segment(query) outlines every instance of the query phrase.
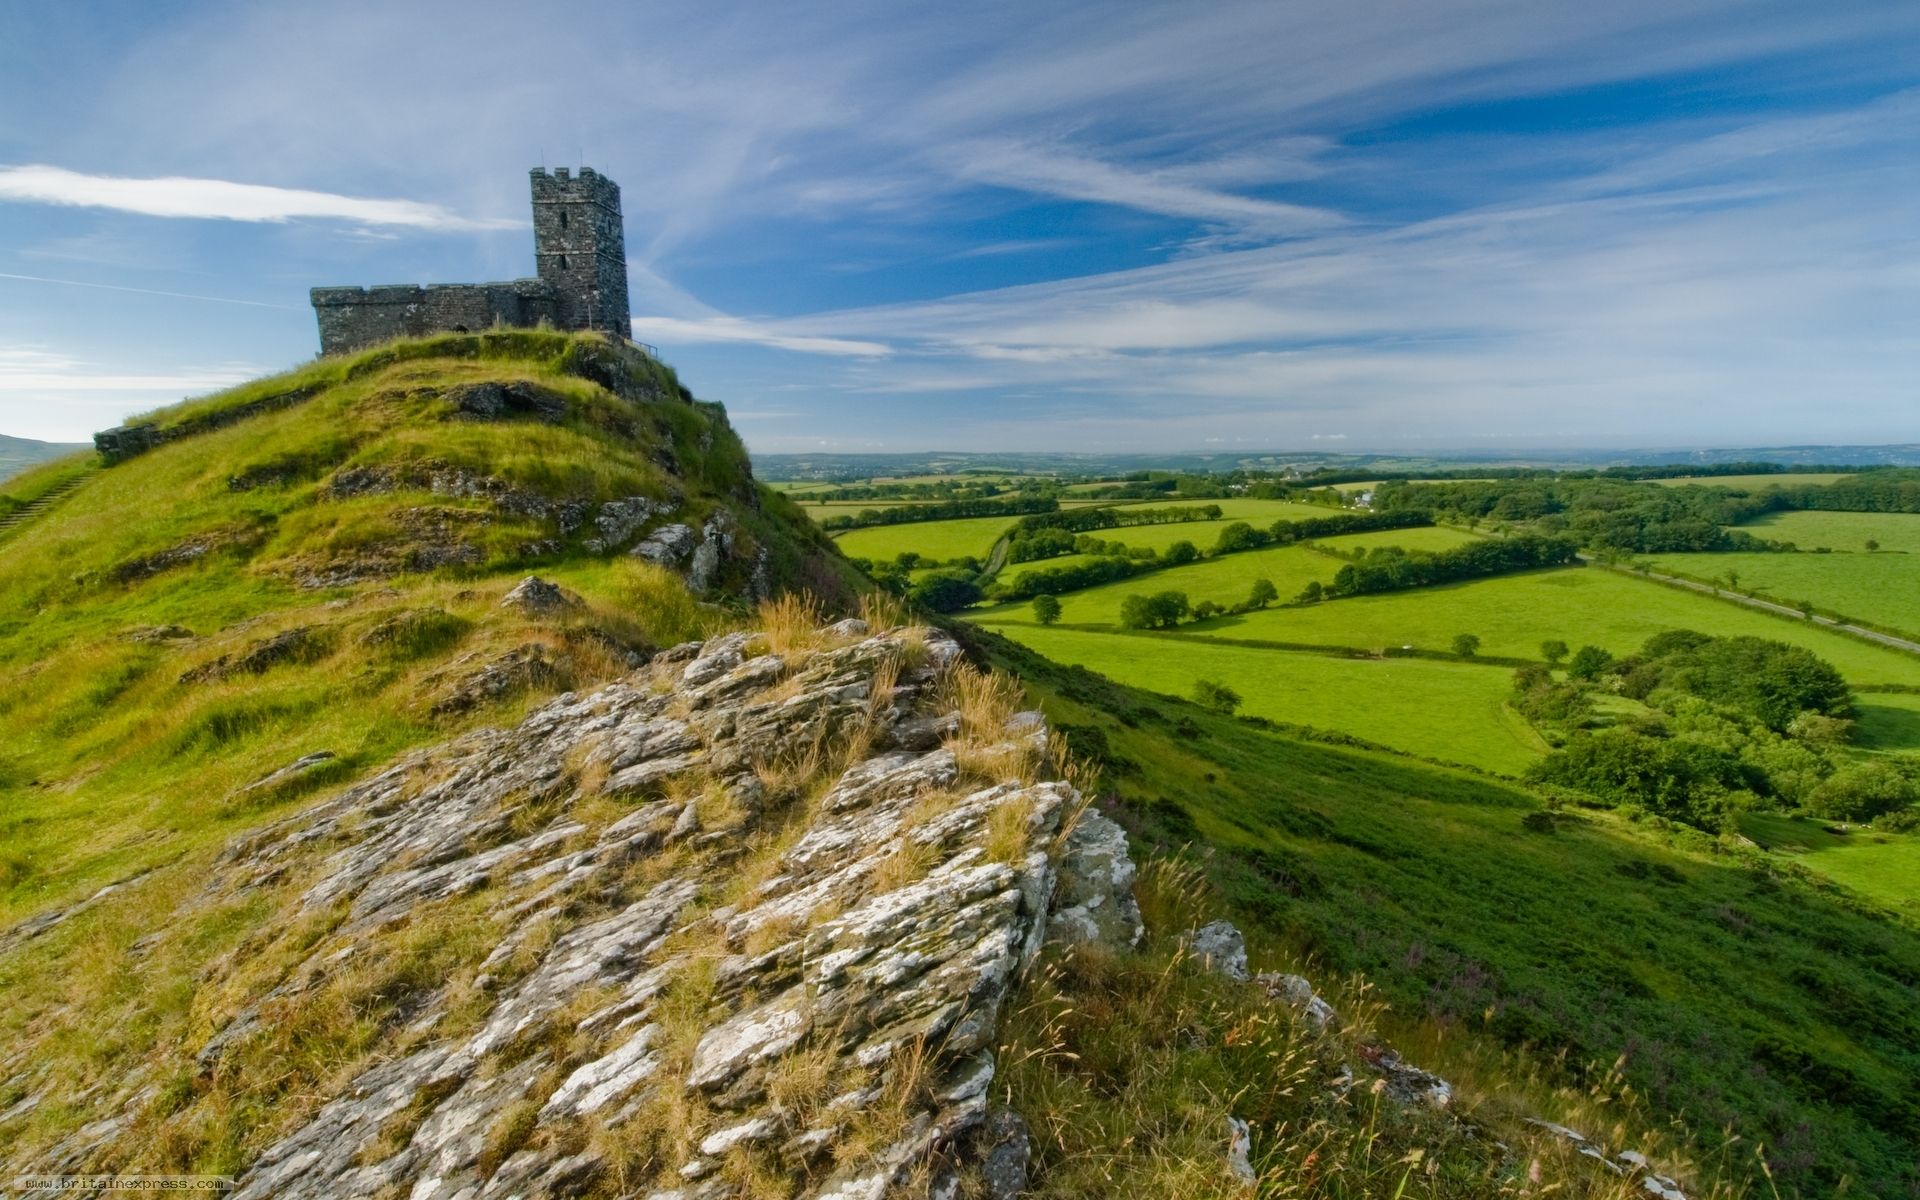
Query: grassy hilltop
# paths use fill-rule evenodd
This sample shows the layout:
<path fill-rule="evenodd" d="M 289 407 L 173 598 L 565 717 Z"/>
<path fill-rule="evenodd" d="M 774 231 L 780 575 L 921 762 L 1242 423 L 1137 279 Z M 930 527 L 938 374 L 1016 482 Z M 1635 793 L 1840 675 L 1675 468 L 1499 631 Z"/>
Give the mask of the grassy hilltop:
<path fill-rule="evenodd" d="M 43 466 L 7 483 L 4 493 L 22 504 L 78 476 L 78 486 L 47 512 L 0 538 L 0 793 L 0 924 L 203 851 L 325 785 L 353 776 L 410 745 L 511 716 L 528 699 L 623 672 L 631 654 L 698 635 L 715 621 L 668 572 L 607 545 L 606 507 L 644 497 L 696 530 L 725 512 L 736 544 L 712 583 L 717 595 L 745 596 L 762 561 L 764 584 L 845 596 L 852 575 L 783 497 L 754 485 L 744 449 L 719 406 L 694 402 L 660 363 L 592 337 L 519 330 L 406 342 L 310 366 L 142 418 L 162 430 L 291 393 L 308 398 L 102 468 L 90 453 Z M 586 602 L 557 628 L 500 604 L 509 587 L 533 571 L 579 593 Z M 268 787 L 247 786 L 308 753 L 334 757 Z"/>

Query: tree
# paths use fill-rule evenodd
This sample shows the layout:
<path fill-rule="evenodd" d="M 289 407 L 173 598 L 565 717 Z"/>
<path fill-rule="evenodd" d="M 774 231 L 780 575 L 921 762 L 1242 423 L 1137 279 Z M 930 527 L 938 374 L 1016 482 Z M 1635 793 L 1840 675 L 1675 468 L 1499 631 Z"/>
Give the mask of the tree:
<path fill-rule="evenodd" d="M 1059 620 L 1062 610 L 1061 602 L 1055 597 L 1049 594 L 1042 594 L 1035 597 L 1032 603 L 1034 617 L 1043 625 L 1051 625 Z"/>
<path fill-rule="evenodd" d="M 1277 588 L 1270 580 L 1262 578 L 1255 581 L 1252 585 L 1247 604 L 1249 608 L 1259 609 L 1267 606 L 1278 598 Z"/>
<path fill-rule="evenodd" d="M 1737 591 L 1739 587 L 1739 573 L 1733 569 L 1726 572 L 1726 578 L 1729 589 Z"/>
<path fill-rule="evenodd" d="M 1452 651 L 1459 658 L 1473 658 L 1476 654 L 1481 645 L 1481 639 L 1476 635 L 1469 633 L 1463 633 L 1454 637 L 1452 641 Z"/>
<path fill-rule="evenodd" d="M 1188 598 L 1184 592 L 1169 590 L 1154 594 L 1148 601 L 1155 628 L 1173 627 L 1190 614 L 1190 606 Z"/>
<path fill-rule="evenodd" d="M 1192 611 L 1192 617 L 1197 621 L 1204 621 L 1224 611 L 1221 605 L 1211 600 L 1205 600 L 1194 604 Z"/>
<path fill-rule="evenodd" d="M 1324 592 L 1323 586 L 1318 580 L 1308 582 L 1298 595 L 1299 600 L 1306 603 L 1317 603 L 1322 599 Z"/>
<path fill-rule="evenodd" d="M 1612 655 L 1604 649 L 1590 645 L 1583 645 L 1573 655 L 1568 667 L 1568 674 L 1575 679 L 1594 680 L 1612 661 Z"/>
<path fill-rule="evenodd" d="M 1909 773 L 1891 762 L 1875 761 L 1842 769 L 1816 787 L 1807 802 L 1807 807 L 1817 815 L 1846 821 L 1867 821 L 1886 813 L 1907 809 L 1920 801 L 1920 787 Z"/>
<path fill-rule="evenodd" d="M 1868 538 L 1865 542 L 1865 548 L 1869 553 L 1876 552 L 1880 549 L 1880 543 L 1875 539 Z"/>
<path fill-rule="evenodd" d="M 1542 658 L 1547 662 L 1550 667 L 1556 667 L 1566 658 L 1570 651 L 1568 644 L 1564 640 L 1551 639 L 1541 642 L 1540 650 Z"/>
<path fill-rule="evenodd" d="M 1175 566 L 1191 563 L 1199 557 L 1199 551 L 1191 541 L 1180 540 L 1167 547 L 1162 554 L 1162 561 L 1168 565 Z"/>
<path fill-rule="evenodd" d="M 1214 680 L 1200 679 L 1195 684 L 1191 693 L 1193 700 L 1201 706 L 1224 715 L 1230 715 L 1241 705 L 1242 697 L 1227 685 Z"/>
<path fill-rule="evenodd" d="M 936 612 L 945 613 L 957 611 L 981 599 L 982 591 L 970 575 L 954 571 L 937 571 L 923 578 L 912 586 L 910 594 L 914 601 Z"/>

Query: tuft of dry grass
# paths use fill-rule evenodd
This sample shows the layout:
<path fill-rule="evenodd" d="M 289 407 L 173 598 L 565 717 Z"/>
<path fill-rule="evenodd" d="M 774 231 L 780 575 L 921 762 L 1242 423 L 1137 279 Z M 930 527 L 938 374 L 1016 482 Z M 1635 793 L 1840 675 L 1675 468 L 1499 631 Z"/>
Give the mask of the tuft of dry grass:
<path fill-rule="evenodd" d="M 988 813 L 983 848 L 986 861 L 1013 864 L 1024 861 L 1032 841 L 1033 802 L 1025 793 L 995 805 Z"/>
<path fill-rule="evenodd" d="M 942 678 L 936 693 L 936 700 L 942 710 L 958 713 L 960 721 L 959 738 L 965 742 L 987 744 L 1004 739 L 1006 723 L 1021 709 L 1024 696 L 1022 685 L 1012 676 L 997 672 L 984 672 L 962 661 L 950 668 Z"/>
<path fill-rule="evenodd" d="M 920 843 L 909 837 L 901 837 L 896 843 L 891 853 L 880 862 L 869 877 L 869 885 L 875 894 L 893 891 L 924 879 L 938 861 L 939 853 L 937 847 Z"/>
<path fill-rule="evenodd" d="M 767 638 L 770 652 L 783 655 L 808 652 L 821 648 L 829 639 L 825 631 L 825 616 L 816 598 L 805 592 L 791 592 L 774 599 L 760 602 L 756 612 L 757 625 Z"/>
<path fill-rule="evenodd" d="M 910 606 L 902 597 L 880 591 L 869 591 L 861 594 L 859 598 L 859 615 L 867 624 L 871 633 L 877 634 L 901 628 L 912 621 Z"/>

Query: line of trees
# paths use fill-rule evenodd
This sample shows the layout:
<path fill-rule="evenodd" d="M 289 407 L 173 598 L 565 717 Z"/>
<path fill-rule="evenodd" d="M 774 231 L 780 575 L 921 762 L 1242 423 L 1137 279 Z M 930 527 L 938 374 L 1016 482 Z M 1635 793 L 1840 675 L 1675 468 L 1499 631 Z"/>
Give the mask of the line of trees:
<path fill-rule="evenodd" d="M 1178 542 L 1159 553 L 1145 548 L 1131 548 L 1094 538 L 1083 541 L 1077 537 L 1074 552 L 1097 555 L 1093 559 L 1070 566 L 1030 570 L 994 588 L 994 599 L 1016 601 L 1042 594 L 1061 594 L 1195 561 L 1202 553 L 1188 541 Z M 1433 524 L 1430 515 L 1403 511 L 1391 513 L 1347 512 L 1316 518 L 1276 521 L 1264 531 L 1239 520 L 1223 527 L 1207 557 L 1348 534 L 1426 526 Z M 1070 511 L 1022 521 L 1051 520 L 1055 516 L 1078 516 Z M 1026 561 L 1014 558 L 1010 549 L 1009 561 Z"/>
<path fill-rule="evenodd" d="M 823 530 L 834 531 L 865 527 L 924 522 L 961 518 L 1050 513 L 1059 509 L 1058 500 L 1042 496 L 1016 496 L 1012 497 L 956 500 L 936 503 L 906 505 L 881 509 L 864 509 L 855 514 L 837 514 L 820 519 L 818 523 Z"/>
<path fill-rule="evenodd" d="M 1578 545 L 1572 538 L 1525 536 L 1515 538 L 1477 541 L 1438 552 L 1406 551 L 1393 546 L 1373 549 L 1361 560 L 1342 567 L 1321 595 L 1338 597 L 1441 584 L 1525 570 L 1568 565 L 1578 560 Z"/>

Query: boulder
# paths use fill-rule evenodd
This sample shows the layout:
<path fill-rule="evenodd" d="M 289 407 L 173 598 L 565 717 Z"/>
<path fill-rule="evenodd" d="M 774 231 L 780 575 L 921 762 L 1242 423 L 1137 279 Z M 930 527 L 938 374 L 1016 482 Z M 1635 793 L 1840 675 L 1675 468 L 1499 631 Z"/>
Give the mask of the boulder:
<path fill-rule="evenodd" d="M 549 581 L 530 575 L 509 591 L 501 602 L 501 607 L 514 608 L 529 616 L 550 617 L 581 607 L 583 603 L 579 596 Z"/>
<path fill-rule="evenodd" d="M 696 544 L 695 532 L 688 525 L 676 523 L 659 527 L 637 544 L 630 553 L 647 561 L 666 567 L 676 567 L 685 562 L 693 552 Z"/>
<path fill-rule="evenodd" d="M 1125 831 L 1113 821 L 1090 808 L 1082 813 L 1062 846 L 1056 862 L 1057 880 L 1047 937 L 1065 944 L 1088 943 L 1115 948 L 1133 948 L 1145 932 L 1140 912 L 1132 893 L 1135 872 Z"/>
<path fill-rule="evenodd" d="M 1184 940 L 1189 950 L 1203 966 L 1235 982 L 1247 982 L 1250 978 L 1246 948 L 1243 935 L 1231 922 L 1218 920 L 1189 933 Z"/>

